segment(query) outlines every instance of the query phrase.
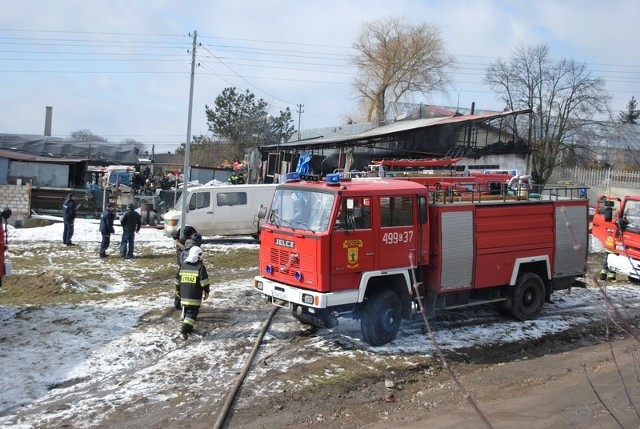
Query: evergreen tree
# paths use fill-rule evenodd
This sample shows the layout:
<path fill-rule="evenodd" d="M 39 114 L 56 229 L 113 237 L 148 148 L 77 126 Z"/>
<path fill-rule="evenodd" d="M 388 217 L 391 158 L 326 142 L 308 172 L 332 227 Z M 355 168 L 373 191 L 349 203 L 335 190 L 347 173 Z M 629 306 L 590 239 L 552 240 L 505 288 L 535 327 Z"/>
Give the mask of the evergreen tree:
<path fill-rule="evenodd" d="M 261 99 L 257 99 L 255 95 L 248 90 L 243 93 L 238 92 L 235 87 L 224 88 L 220 95 L 216 97 L 213 108 L 205 106 L 209 130 L 217 136 L 229 142 L 236 150 L 238 158 L 242 159 L 246 149 L 267 144 L 272 144 L 288 140 L 295 131 L 292 122 L 291 112 L 289 108 L 274 117 L 268 114 L 268 103 Z"/>
<path fill-rule="evenodd" d="M 637 108 L 637 102 L 634 96 L 632 96 L 627 105 L 627 110 L 620 112 L 619 117 L 619 122 L 626 124 L 637 124 L 638 120 L 640 117 L 640 112 Z"/>

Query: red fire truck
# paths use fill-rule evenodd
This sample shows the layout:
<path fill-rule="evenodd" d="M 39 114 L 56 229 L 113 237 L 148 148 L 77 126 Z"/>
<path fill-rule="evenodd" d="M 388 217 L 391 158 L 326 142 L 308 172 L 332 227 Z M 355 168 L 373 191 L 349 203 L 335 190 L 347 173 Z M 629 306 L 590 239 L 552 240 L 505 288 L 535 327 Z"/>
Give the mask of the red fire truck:
<path fill-rule="evenodd" d="M 395 339 L 402 318 L 410 318 L 415 312 L 418 300 L 422 300 L 430 317 L 438 310 L 491 303 L 520 320 L 536 318 L 553 291 L 571 287 L 576 277 L 584 275 L 587 267 L 588 200 L 574 196 L 544 195 L 535 200 L 481 194 L 443 199 L 418 182 L 389 178 L 364 178 L 345 181 L 338 175 L 329 175 L 323 180 L 312 178 L 293 179 L 277 186 L 270 210 L 262 210 L 263 221 L 260 232 L 259 273 L 254 280 L 254 288 L 274 304 L 290 308 L 294 317 L 304 323 L 330 328 L 336 326 L 338 316 L 360 319 L 363 340 L 372 345 L 383 345 Z"/>
<path fill-rule="evenodd" d="M 622 198 L 602 196 L 597 200 L 592 225 L 592 235 L 599 239 L 608 253 L 606 263 L 607 269 L 614 273 L 618 273 L 628 276 L 630 280 L 636 282 L 640 281 L 640 196 L 629 196 Z"/>

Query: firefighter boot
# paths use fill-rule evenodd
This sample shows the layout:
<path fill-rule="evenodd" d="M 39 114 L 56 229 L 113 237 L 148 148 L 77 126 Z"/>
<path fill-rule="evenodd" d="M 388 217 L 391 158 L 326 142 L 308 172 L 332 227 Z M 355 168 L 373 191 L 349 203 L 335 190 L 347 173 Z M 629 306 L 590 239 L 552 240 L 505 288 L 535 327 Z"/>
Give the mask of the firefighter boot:
<path fill-rule="evenodd" d="M 599 280 L 603 281 L 606 280 L 607 276 L 607 269 L 604 268 L 600 271 L 599 276 Z"/>

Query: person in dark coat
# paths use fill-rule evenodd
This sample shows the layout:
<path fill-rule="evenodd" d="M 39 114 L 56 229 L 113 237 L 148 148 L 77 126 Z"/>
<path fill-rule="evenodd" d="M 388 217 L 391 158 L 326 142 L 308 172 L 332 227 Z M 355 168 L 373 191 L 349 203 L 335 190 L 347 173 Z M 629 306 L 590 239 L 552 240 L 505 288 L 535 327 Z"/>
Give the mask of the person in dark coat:
<path fill-rule="evenodd" d="M 106 251 L 110 244 L 110 236 L 115 233 L 114 226 L 116 204 L 111 201 L 101 215 L 100 222 L 99 231 L 101 232 L 102 238 L 99 254 L 101 258 L 107 257 Z"/>
<path fill-rule="evenodd" d="M 63 232 L 63 236 L 62 240 L 65 245 L 71 246 L 76 245 L 71 241 L 74 233 L 74 223 L 76 216 L 76 206 L 75 202 L 73 198 L 74 194 L 73 193 L 69 193 L 62 206 L 63 212 L 62 214 L 64 226 Z"/>
<path fill-rule="evenodd" d="M 196 231 L 192 226 L 186 226 L 184 229 L 184 237 L 180 238 L 180 231 L 177 232 L 173 237 L 176 248 L 176 259 L 179 270 L 184 259 L 182 257 L 183 251 L 185 250 L 185 246 L 186 240 L 190 239 L 191 237 Z"/>
<path fill-rule="evenodd" d="M 134 255 L 134 244 L 135 234 L 139 232 L 141 228 L 141 215 L 135 211 L 133 204 L 128 204 L 128 210 L 123 215 L 120 220 L 123 230 L 122 238 L 120 246 L 120 254 L 121 258 L 133 259 Z"/>
<path fill-rule="evenodd" d="M 175 282 L 176 290 L 175 295 L 181 299 L 183 320 L 181 330 L 182 339 L 187 339 L 189 334 L 193 332 L 202 301 L 208 299 L 210 290 L 210 283 L 207 271 L 202 261 L 203 253 L 202 249 L 198 246 L 193 246 L 190 250 L 188 255 L 176 276 Z"/>

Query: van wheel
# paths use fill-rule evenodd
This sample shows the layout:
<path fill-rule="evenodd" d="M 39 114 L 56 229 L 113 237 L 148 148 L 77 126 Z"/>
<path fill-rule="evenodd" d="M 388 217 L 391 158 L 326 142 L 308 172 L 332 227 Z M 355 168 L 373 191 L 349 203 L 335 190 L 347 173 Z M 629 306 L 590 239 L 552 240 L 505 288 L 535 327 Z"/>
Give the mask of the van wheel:
<path fill-rule="evenodd" d="M 394 340 L 400 327 L 401 319 L 401 303 L 400 299 L 396 293 L 389 291 L 383 291 L 369 297 L 364 306 L 361 322 L 361 328 L 363 340 L 373 346 L 378 346 L 386 344 Z"/>
<path fill-rule="evenodd" d="M 542 279 L 536 274 L 528 272 L 520 275 L 518 279 L 511 297 L 511 315 L 518 320 L 527 320 L 536 318 L 541 313 L 545 298 L 545 289 Z"/>

